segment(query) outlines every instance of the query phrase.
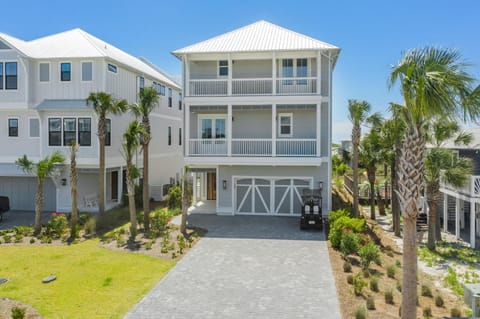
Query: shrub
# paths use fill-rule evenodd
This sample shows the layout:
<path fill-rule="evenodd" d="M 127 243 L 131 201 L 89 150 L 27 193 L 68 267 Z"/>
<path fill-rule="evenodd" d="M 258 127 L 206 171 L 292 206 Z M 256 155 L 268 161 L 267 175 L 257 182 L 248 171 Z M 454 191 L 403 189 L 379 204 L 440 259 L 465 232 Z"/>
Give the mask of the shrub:
<path fill-rule="evenodd" d="M 83 225 L 84 229 L 86 235 L 91 235 L 95 234 L 96 226 L 96 220 L 93 218 L 88 218 L 90 219 L 86 220 L 85 224 Z"/>
<path fill-rule="evenodd" d="M 81 213 L 80 215 L 79 213 L 78 223 L 80 226 L 84 226 L 89 220 L 93 218 L 90 213 Z"/>
<path fill-rule="evenodd" d="M 5 243 L 11 243 L 12 236 L 7 234 L 6 233 L 3 237 Z"/>
<path fill-rule="evenodd" d="M 15 307 L 14 306 L 11 310 L 11 315 L 12 319 L 23 319 L 25 318 L 26 310 L 25 308 Z"/>
<path fill-rule="evenodd" d="M 362 268 L 366 270 L 369 266 L 371 262 L 376 260 L 380 258 L 379 250 L 378 246 L 374 243 L 373 242 L 369 242 L 358 250 L 358 254 L 360 258 L 360 263 Z"/>
<path fill-rule="evenodd" d="M 370 289 L 375 292 L 378 292 L 379 291 L 378 282 L 378 277 L 372 277 L 370 280 Z"/>
<path fill-rule="evenodd" d="M 394 304 L 394 299 L 393 292 L 390 288 L 389 290 L 386 290 L 384 294 L 385 300 L 386 303 L 389 304 Z"/>
<path fill-rule="evenodd" d="M 347 261 L 346 260 L 343 264 L 343 268 L 344 272 L 349 273 L 347 272 L 351 272 L 352 268 L 352 265 Z"/>
<path fill-rule="evenodd" d="M 147 250 L 151 250 L 152 248 L 153 243 L 154 245 L 154 241 L 150 241 L 145 243 L 145 249 Z"/>
<path fill-rule="evenodd" d="M 333 247 L 338 249 L 341 242 L 342 236 L 346 230 L 350 230 L 354 233 L 361 233 L 364 229 L 365 224 L 365 220 L 363 219 L 347 217 L 348 216 L 342 216 L 335 220 L 330 226 L 329 234 L 329 238 Z"/>
<path fill-rule="evenodd" d="M 340 250 L 342 258 L 345 259 L 351 254 L 358 250 L 358 240 L 356 235 L 350 231 L 347 231 L 342 234 L 340 242 Z"/>
<path fill-rule="evenodd" d="M 396 288 L 400 293 L 402 290 L 402 285 L 400 281 L 397 281 L 396 284 Z"/>
<path fill-rule="evenodd" d="M 444 306 L 444 302 L 443 298 L 439 295 L 438 294 L 435 298 L 435 305 L 438 307 L 442 307 Z"/>
<path fill-rule="evenodd" d="M 353 275 L 348 275 L 347 278 L 347 283 L 349 284 L 353 284 Z"/>
<path fill-rule="evenodd" d="M 35 242 L 35 238 L 32 237 L 30 240 L 30 244 L 36 243 Z"/>
<path fill-rule="evenodd" d="M 14 235 L 15 239 L 16 244 L 17 243 L 21 243 L 23 240 L 23 235 L 22 233 L 18 233 Z"/>
<path fill-rule="evenodd" d="M 461 315 L 462 315 L 460 310 L 457 308 L 452 308 L 450 312 L 451 317 L 461 317 Z"/>
<path fill-rule="evenodd" d="M 178 186 L 171 187 L 168 192 L 168 206 L 170 209 L 181 208 L 182 193 L 181 186 L 177 185 Z"/>
<path fill-rule="evenodd" d="M 340 210 L 332 211 L 328 216 L 328 220 L 330 224 L 332 224 L 339 218 L 345 216 L 347 217 L 351 217 L 351 215 L 349 211 L 345 209 L 338 209 Z"/>
<path fill-rule="evenodd" d="M 368 296 L 366 300 L 366 308 L 369 310 L 374 310 L 376 309 L 375 305 L 375 301 L 373 297 L 374 296 Z"/>
<path fill-rule="evenodd" d="M 357 296 L 362 294 L 363 290 L 367 285 L 366 281 L 363 279 L 361 274 L 359 273 L 358 273 L 353 276 L 353 287 L 355 295 L 357 295 Z"/>
<path fill-rule="evenodd" d="M 386 270 L 387 270 L 387 276 L 390 278 L 395 278 L 396 270 L 396 266 L 392 264 L 393 265 L 389 265 Z"/>
<path fill-rule="evenodd" d="M 53 238 L 60 238 L 66 231 L 68 227 L 68 222 L 67 218 L 63 215 L 59 215 L 54 217 L 47 222 L 46 228 L 46 232 L 47 236 L 49 236 Z"/>
<path fill-rule="evenodd" d="M 164 209 L 159 209 L 161 210 L 156 210 L 151 213 L 150 216 L 150 226 L 152 231 L 157 232 L 157 233 L 165 230 L 168 223 L 168 219 L 171 218 L 171 214 L 168 210 Z"/>
<path fill-rule="evenodd" d="M 366 319 L 366 309 L 363 307 L 359 307 L 355 312 L 355 319 Z"/>
<path fill-rule="evenodd" d="M 183 251 L 186 247 L 186 241 L 183 235 L 181 234 L 180 233 L 177 237 L 177 241 L 179 249 L 179 253 L 182 254 L 183 254 Z"/>
<path fill-rule="evenodd" d="M 421 295 L 425 297 L 432 297 L 432 293 L 430 287 L 426 285 L 422 285 L 421 288 Z"/>
<path fill-rule="evenodd" d="M 432 316 L 432 311 L 430 307 L 427 307 L 423 308 L 423 316 L 426 318 L 431 318 Z"/>

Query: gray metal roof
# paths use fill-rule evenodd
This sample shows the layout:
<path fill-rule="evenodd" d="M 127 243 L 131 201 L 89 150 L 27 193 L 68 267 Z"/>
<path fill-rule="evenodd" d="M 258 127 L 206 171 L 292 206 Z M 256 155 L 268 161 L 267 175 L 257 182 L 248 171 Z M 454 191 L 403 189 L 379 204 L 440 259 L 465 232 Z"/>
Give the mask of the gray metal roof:
<path fill-rule="evenodd" d="M 66 99 L 52 100 L 46 99 L 36 106 L 36 110 L 88 110 L 93 109 L 87 105 L 85 99 Z"/>

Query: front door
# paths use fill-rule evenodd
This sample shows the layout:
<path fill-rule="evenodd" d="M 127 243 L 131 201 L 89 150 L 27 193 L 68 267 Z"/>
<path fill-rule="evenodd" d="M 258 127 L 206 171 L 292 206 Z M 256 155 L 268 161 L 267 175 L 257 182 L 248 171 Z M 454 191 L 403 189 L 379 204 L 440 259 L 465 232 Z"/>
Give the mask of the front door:
<path fill-rule="evenodd" d="M 118 201 L 118 171 L 112 171 L 111 174 L 111 200 L 114 201 Z"/>
<path fill-rule="evenodd" d="M 212 172 L 208 172 L 210 173 L 207 173 L 207 200 L 216 200 L 216 173 Z"/>

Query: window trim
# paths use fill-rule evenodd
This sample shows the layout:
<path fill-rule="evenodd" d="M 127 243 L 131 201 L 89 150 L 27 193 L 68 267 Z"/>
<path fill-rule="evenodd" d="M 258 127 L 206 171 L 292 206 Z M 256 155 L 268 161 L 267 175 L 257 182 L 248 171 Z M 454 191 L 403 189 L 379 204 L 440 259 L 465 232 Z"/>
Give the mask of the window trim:
<path fill-rule="evenodd" d="M 47 118 L 47 133 L 48 131 L 47 146 L 50 147 L 62 147 L 63 143 L 63 118 L 61 117 L 56 117 L 52 116 Z M 52 145 L 50 142 L 50 120 L 52 120 L 53 119 L 59 119 L 60 121 L 60 131 L 52 131 L 55 132 L 59 132 L 60 134 L 60 143 L 57 145 Z"/>
<path fill-rule="evenodd" d="M 7 118 L 7 137 L 10 138 L 19 138 L 20 136 L 19 132 L 19 128 L 20 124 L 19 117 L 16 117 L 12 116 Z M 10 135 L 10 120 L 16 120 L 17 122 L 17 134 L 15 135 Z"/>
<path fill-rule="evenodd" d="M 90 118 L 91 122 L 91 134 L 95 133 L 93 130 L 95 129 L 94 124 L 93 117 L 90 115 L 85 114 L 84 116 L 80 115 L 70 116 L 48 116 L 46 120 L 47 126 L 47 137 L 46 146 L 49 147 L 54 147 L 58 148 L 71 147 L 69 146 L 64 146 L 63 135 L 63 119 L 66 118 L 75 118 L 77 127 L 76 141 L 78 144 L 78 118 Z M 49 123 L 50 119 L 60 119 L 61 121 L 60 140 L 61 138 L 60 145 L 50 145 L 50 138 L 49 134 L 50 132 L 50 128 Z M 91 135 L 91 145 L 89 146 L 82 146 L 78 145 L 83 149 L 85 149 L 94 147 L 94 141 Z M 42 136 L 42 132 L 40 130 L 40 136 Z"/>
<path fill-rule="evenodd" d="M 39 83 L 45 84 L 49 84 L 51 81 L 51 63 L 49 62 L 39 62 L 38 67 L 38 79 Z M 48 66 L 48 81 L 41 81 L 40 74 L 41 74 L 40 69 L 40 65 L 43 64 L 47 64 Z"/>
<path fill-rule="evenodd" d="M 40 139 L 41 137 L 41 122 L 39 117 L 29 117 L 27 118 L 28 122 L 28 138 L 31 139 Z M 30 120 L 32 119 L 36 119 L 38 120 L 39 128 L 39 132 L 38 136 L 31 136 L 31 129 Z"/>
<path fill-rule="evenodd" d="M 278 123 L 277 132 L 278 137 L 292 137 L 293 135 L 293 113 L 278 113 Z M 288 134 L 282 134 L 281 129 L 282 125 L 281 120 L 282 117 L 289 117 L 290 119 L 290 133 Z"/>
<path fill-rule="evenodd" d="M 76 142 L 79 147 L 91 147 L 93 143 L 92 142 L 92 129 L 93 127 L 92 122 L 92 118 L 87 116 L 83 117 L 80 117 L 80 116 L 76 118 L 77 127 L 77 131 Z M 80 144 L 80 129 L 79 120 L 82 119 L 89 119 L 90 121 L 90 141 L 89 145 L 84 145 Z M 83 131 L 81 132 L 85 132 L 87 131 Z"/>
<path fill-rule="evenodd" d="M 3 91 L 15 92 L 18 91 L 19 83 L 19 65 L 18 61 L 14 60 L 4 60 L 6 61 L 2 61 L 3 65 L 3 80 L 2 78 L 3 84 Z M 16 80 L 17 78 L 16 88 L 14 89 L 9 89 L 7 88 L 7 84 L 6 65 L 9 63 L 14 63 L 17 65 L 16 70 Z"/>
<path fill-rule="evenodd" d="M 71 61 L 60 61 L 59 64 L 59 82 L 62 83 L 71 83 L 72 81 L 72 73 L 73 65 Z M 70 64 L 70 78 L 67 82 L 66 79 L 64 82 L 62 79 L 62 64 Z"/>
<path fill-rule="evenodd" d="M 85 61 L 80 61 L 80 72 L 81 74 L 80 79 L 82 83 L 86 83 L 93 82 L 94 70 L 94 62 L 91 60 L 83 60 Z M 84 80 L 83 77 L 83 63 L 91 63 L 91 80 Z"/>

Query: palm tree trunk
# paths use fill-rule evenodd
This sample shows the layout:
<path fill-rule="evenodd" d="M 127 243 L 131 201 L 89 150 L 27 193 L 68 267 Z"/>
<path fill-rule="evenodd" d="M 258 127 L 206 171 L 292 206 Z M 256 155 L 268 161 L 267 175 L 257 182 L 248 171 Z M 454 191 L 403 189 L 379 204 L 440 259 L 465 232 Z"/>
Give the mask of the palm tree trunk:
<path fill-rule="evenodd" d="M 144 219 L 144 223 L 145 235 L 149 230 L 149 219 L 150 209 L 149 186 L 149 142 L 143 144 L 143 203 Z"/>
<path fill-rule="evenodd" d="M 76 144 L 73 144 L 71 148 L 70 175 L 71 199 L 71 233 L 70 237 L 75 239 L 76 233 L 76 228 L 78 220 L 77 197 L 77 187 L 78 177 L 76 165 L 76 150 L 77 152 Z"/>
<path fill-rule="evenodd" d="M 436 241 L 440 241 L 442 240 L 441 233 L 440 216 L 439 214 L 438 216 L 438 203 L 437 205 L 437 214 L 435 224 L 436 222 L 435 233 L 435 237 Z"/>
<path fill-rule="evenodd" d="M 374 220 L 376 219 L 375 210 L 375 171 L 370 168 L 368 169 L 367 170 L 368 178 L 370 186 L 370 212 L 370 217 L 373 221 Z"/>
<path fill-rule="evenodd" d="M 403 216 L 404 225 L 403 250 L 403 267 L 402 290 L 402 319 L 412 319 L 416 318 L 417 280 L 417 264 L 416 241 L 416 222 L 419 209 L 417 205 L 419 201 L 421 188 L 423 183 L 424 159 L 425 142 L 423 133 L 419 126 L 410 126 L 401 150 L 401 155 L 398 168 L 398 198 Z"/>
<path fill-rule="evenodd" d="M 361 134 L 359 125 L 354 125 L 352 132 L 352 138 L 353 150 L 352 148 L 353 156 L 353 164 L 352 162 L 353 170 L 353 183 L 352 187 L 353 197 L 353 215 L 354 217 L 359 215 L 359 199 L 358 182 L 359 184 L 358 177 L 358 168 L 359 156 L 358 151 L 360 138 L 360 134 Z"/>
<path fill-rule="evenodd" d="M 105 130 L 106 123 L 105 114 L 101 114 L 99 118 L 98 128 L 99 148 L 99 199 L 98 203 L 99 211 L 99 215 L 103 215 L 105 211 L 105 138 L 106 128 Z"/>
<path fill-rule="evenodd" d="M 186 170 L 184 170 L 184 174 L 182 184 L 182 207 L 181 205 L 182 211 L 182 215 L 180 228 L 180 232 L 184 234 L 186 234 L 186 224 L 187 220 L 188 204 L 188 189 L 187 191 L 188 186 L 188 182 L 186 174 Z"/>
<path fill-rule="evenodd" d="M 427 247 L 431 250 L 436 250 L 436 239 L 437 221 L 438 217 L 437 216 L 438 202 L 440 199 L 440 187 L 439 183 L 435 182 L 434 183 L 428 184 L 426 189 L 427 191 L 427 201 L 429 209 L 428 216 L 429 217 L 428 222 L 428 238 Z"/>
<path fill-rule="evenodd" d="M 401 156 L 401 150 L 400 145 L 397 141 L 395 144 L 395 153 L 392 165 L 391 176 L 392 183 L 391 187 L 392 189 L 391 193 L 392 203 L 392 211 L 393 227 L 395 236 L 399 237 L 401 236 L 400 217 L 400 206 L 397 195 L 397 190 L 398 186 L 397 179 L 397 174 L 400 156 Z"/>
<path fill-rule="evenodd" d="M 130 158 L 127 164 L 127 186 L 129 205 L 129 212 L 131 226 L 130 227 L 131 240 L 135 239 L 136 234 L 137 230 L 136 209 L 135 200 L 135 187 L 133 177 L 133 165 L 131 161 L 132 161 Z"/>
<path fill-rule="evenodd" d="M 41 231 L 41 219 L 43 207 L 43 179 L 39 178 L 37 178 L 37 192 L 36 196 L 35 215 L 35 220 L 34 235 L 39 235 Z"/>

